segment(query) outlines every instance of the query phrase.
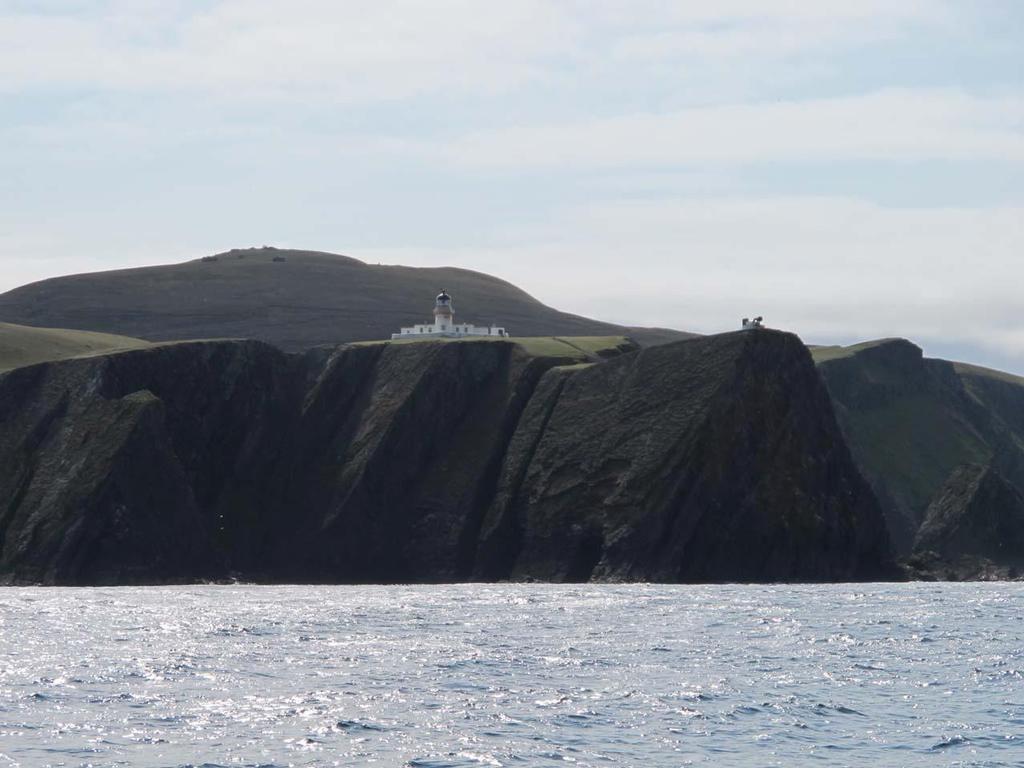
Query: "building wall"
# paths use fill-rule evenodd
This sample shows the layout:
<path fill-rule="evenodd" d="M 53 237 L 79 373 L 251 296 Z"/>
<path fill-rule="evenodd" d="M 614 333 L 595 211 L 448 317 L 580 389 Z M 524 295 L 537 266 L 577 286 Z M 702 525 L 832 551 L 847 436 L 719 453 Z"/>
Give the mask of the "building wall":
<path fill-rule="evenodd" d="M 433 324 L 420 324 L 410 327 L 403 327 L 400 332 L 392 335 L 392 339 L 403 339 L 440 337 L 449 338 L 472 337 L 507 337 L 508 335 L 505 329 L 501 327 L 479 327 L 468 323 L 444 324 L 437 323 Z"/>

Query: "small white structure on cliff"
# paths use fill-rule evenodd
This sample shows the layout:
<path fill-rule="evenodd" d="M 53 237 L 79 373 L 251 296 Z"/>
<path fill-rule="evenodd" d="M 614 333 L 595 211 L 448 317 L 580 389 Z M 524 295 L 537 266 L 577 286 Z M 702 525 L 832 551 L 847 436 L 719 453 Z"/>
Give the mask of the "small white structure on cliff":
<path fill-rule="evenodd" d="M 392 339 L 403 339 L 407 340 L 418 339 L 441 338 L 481 337 L 507 337 L 508 333 L 504 327 L 490 326 L 483 327 L 465 323 L 456 323 L 452 303 L 452 297 L 443 289 L 436 298 L 434 310 L 434 323 L 417 325 L 401 328 L 399 333 L 392 334 Z"/>

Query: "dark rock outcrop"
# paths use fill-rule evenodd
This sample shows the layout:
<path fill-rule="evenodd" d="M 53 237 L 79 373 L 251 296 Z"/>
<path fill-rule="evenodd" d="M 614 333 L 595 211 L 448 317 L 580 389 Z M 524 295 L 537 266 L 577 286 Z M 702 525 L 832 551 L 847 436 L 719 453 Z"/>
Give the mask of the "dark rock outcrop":
<path fill-rule="evenodd" d="M 482 514 L 491 496 L 510 436 L 542 373 L 560 360 L 530 358 L 512 343 L 477 343 L 393 345 L 343 348 L 331 358 L 305 400 L 289 457 L 288 475 L 302 480 L 289 486 L 283 502 L 298 507 L 299 515 L 286 522 L 272 560 L 287 571 L 295 563 L 292 552 L 307 552 L 303 571 L 293 577 L 349 581 L 454 581 L 469 575 Z"/>
<path fill-rule="evenodd" d="M 888 546 L 874 496 L 853 466 L 808 353 L 796 337 L 768 331 L 731 334 L 648 350 L 579 372 L 549 371 L 514 436 L 482 539 L 477 574 L 488 578 L 505 574 L 549 580 L 603 579 L 677 581 L 840 580 L 878 574 Z"/>
<path fill-rule="evenodd" d="M 223 574 L 236 558 L 261 548 L 266 491 L 274 486 L 273 475 L 279 463 L 279 441 L 293 420 L 288 357 L 270 347 L 252 342 L 171 345 L 134 352 L 16 369 L 0 378 L 0 573 L 14 579 L 52 583 L 113 583 L 192 579 Z"/>
<path fill-rule="evenodd" d="M 162 345 L 120 354 L 37 365 L 0 376 L 0 581 L 68 584 L 184 581 L 233 577 L 266 581 L 396 582 L 477 579 L 833 580 L 876 576 L 885 565 L 886 537 L 880 510 L 843 444 L 828 398 L 805 349 L 796 337 L 769 331 L 682 341 L 588 366 L 528 355 L 517 344 L 495 341 L 354 346 L 290 356 L 260 342 L 214 342 Z"/>
<path fill-rule="evenodd" d="M 914 548 L 917 553 L 933 552 L 946 563 L 958 563 L 966 559 L 979 562 L 988 561 L 997 566 L 1019 569 L 1024 565 L 1024 496 L 995 469 L 984 465 L 969 464 L 956 468 L 929 507 L 926 518 L 916 536 Z"/>

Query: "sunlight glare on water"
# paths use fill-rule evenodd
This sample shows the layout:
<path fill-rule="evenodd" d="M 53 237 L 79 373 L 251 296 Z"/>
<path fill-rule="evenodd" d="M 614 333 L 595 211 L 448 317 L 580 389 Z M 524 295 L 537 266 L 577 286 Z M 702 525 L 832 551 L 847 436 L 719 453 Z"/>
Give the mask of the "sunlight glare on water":
<path fill-rule="evenodd" d="M 0 588 L 0 766 L 417 766 L 425 768 L 484 766 L 795 766 L 1024 766 L 1024 586 L 1016 584 L 819 585 L 815 586 L 487 585 L 392 587 L 215 586 L 151 588 Z"/>

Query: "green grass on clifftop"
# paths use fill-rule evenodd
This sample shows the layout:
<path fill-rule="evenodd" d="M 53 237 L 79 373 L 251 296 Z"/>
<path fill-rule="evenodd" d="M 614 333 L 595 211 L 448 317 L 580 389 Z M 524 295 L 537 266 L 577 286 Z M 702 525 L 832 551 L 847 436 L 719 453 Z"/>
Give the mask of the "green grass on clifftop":
<path fill-rule="evenodd" d="M 815 363 L 819 364 L 835 360 L 851 357 L 859 352 L 879 346 L 894 340 L 889 338 L 862 342 L 857 344 L 846 346 L 833 345 L 829 346 L 821 346 L 809 345 L 808 348 Z"/>
<path fill-rule="evenodd" d="M 385 341 L 356 342 L 360 345 L 368 345 L 394 343 L 402 345 L 432 343 L 481 343 L 505 341 L 514 343 L 530 355 L 536 357 L 565 358 L 579 362 L 590 362 L 603 358 L 611 357 L 634 349 L 638 346 L 625 336 L 577 336 L 553 337 L 539 336 L 537 337 L 474 337 L 458 339 L 418 339 L 414 338 Z"/>
<path fill-rule="evenodd" d="M 1024 377 L 984 367 L 966 363 L 954 362 L 954 369 L 961 377 L 968 376 L 972 376 L 999 381 L 1018 386 L 1024 386 Z"/>
<path fill-rule="evenodd" d="M 63 329 L 39 328 L 0 323 L 0 372 L 43 362 L 148 347 L 148 342 L 133 338 L 108 334 Z"/>
<path fill-rule="evenodd" d="M 612 356 L 635 347 L 634 343 L 624 336 L 577 336 L 575 337 L 531 337 L 513 340 L 531 355 L 541 357 L 568 357 L 583 360 Z"/>

